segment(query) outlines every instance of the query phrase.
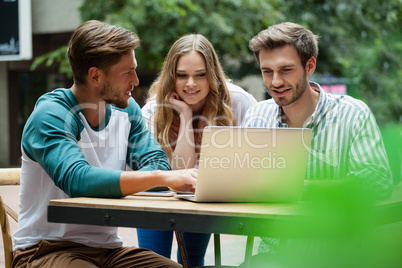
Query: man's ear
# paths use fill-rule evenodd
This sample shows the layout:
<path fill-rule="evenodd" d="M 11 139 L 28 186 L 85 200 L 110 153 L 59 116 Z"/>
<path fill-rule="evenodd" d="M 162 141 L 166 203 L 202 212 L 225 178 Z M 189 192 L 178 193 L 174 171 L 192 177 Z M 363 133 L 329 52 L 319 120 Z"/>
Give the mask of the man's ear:
<path fill-rule="evenodd" d="M 307 75 L 312 75 L 314 73 L 316 66 L 316 59 L 313 57 L 312 57 L 307 61 L 306 66 L 306 71 Z"/>
<path fill-rule="evenodd" d="M 91 67 L 88 71 L 87 79 L 88 83 L 89 83 L 95 86 L 99 86 L 101 78 L 101 74 L 100 70 L 96 67 Z"/>

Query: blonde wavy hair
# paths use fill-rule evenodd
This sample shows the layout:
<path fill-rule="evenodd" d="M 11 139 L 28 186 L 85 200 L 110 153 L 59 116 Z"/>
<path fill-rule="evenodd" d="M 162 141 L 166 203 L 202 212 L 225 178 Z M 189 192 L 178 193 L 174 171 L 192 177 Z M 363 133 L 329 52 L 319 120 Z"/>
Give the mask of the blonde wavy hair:
<path fill-rule="evenodd" d="M 161 71 L 157 78 L 151 86 L 148 95 L 148 102 L 155 97 L 157 103 L 155 111 L 153 115 L 155 129 L 154 136 L 167 154 L 170 160 L 174 149 L 169 138 L 172 131 L 172 124 L 175 118 L 179 116 L 178 112 L 174 110 L 169 101 L 170 95 L 175 91 L 176 69 L 179 58 L 183 55 L 192 51 L 196 51 L 202 54 L 206 63 L 206 76 L 209 82 L 210 90 L 204 108 L 203 114 L 208 125 L 225 126 L 236 125 L 236 119 L 231 109 L 231 103 L 230 94 L 226 84 L 226 77 L 217 55 L 211 43 L 202 34 L 189 34 L 181 37 L 173 44 L 166 57 Z"/>

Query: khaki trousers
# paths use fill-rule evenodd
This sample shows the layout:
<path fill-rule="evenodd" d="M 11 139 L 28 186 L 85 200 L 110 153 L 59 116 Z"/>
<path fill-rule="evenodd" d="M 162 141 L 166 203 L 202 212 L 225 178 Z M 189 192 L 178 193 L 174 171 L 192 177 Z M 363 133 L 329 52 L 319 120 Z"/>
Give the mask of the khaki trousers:
<path fill-rule="evenodd" d="M 51 268 L 65 268 L 69 267 L 74 268 L 89 268 L 102 267 L 106 268 L 135 267 L 147 267 L 151 268 L 162 267 L 182 267 L 181 265 L 169 259 L 159 255 L 154 252 L 147 249 L 132 247 L 123 247 L 115 249 L 95 248 L 88 247 L 81 244 L 70 242 L 48 241 L 42 239 L 37 245 L 27 249 L 15 251 L 13 261 L 12 267 L 17 268 L 32 268 L 36 267 Z"/>

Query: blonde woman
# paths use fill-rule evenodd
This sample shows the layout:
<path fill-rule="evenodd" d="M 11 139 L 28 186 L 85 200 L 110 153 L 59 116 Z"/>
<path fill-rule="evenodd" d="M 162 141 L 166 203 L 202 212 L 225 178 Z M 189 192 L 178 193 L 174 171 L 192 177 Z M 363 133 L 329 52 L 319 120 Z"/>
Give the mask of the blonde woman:
<path fill-rule="evenodd" d="M 199 34 L 189 34 L 178 39 L 173 45 L 167 55 L 161 72 L 151 87 L 146 105 L 142 109 L 142 113 L 147 122 L 149 128 L 169 158 L 172 169 L 184 169 L 197 167 L 198 163 L 203 128 L 208 125 L 226 126 L 239 125 L 247 109 L 256 102 L 255 98 L 241 88 L 228 82 L 212 44 L 203 36 Z M 138 229 L 139 247 L 149 248 L 164 256 L 170 258 L 173 233 L 168 231 L 162 231 Z M 184 233 L 183 236 L 191 268 L 204 265 L 204 256 L 211 234 Z"/>

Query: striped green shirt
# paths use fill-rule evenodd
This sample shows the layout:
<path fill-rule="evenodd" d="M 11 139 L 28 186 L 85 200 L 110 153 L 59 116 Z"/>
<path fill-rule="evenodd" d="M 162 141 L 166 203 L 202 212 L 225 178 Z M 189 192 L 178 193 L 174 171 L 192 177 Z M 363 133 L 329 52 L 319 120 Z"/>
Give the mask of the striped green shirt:
<path fill-rule="evenodd" d="M 305 123 L 303 127 L 312 129 L 314 134 L 312 139 L 308 164 L 305 178 L 309 180 L 338 179 L 350 177 L 361 178 L 365 187 L 370 191 L 381 197 L 390 195 L 392 183 L 392 177 L 386 153 L 380 132 L 373 115 L 368 106 L 361 101 L 346 95 L 334 95 L 325 93 L 321 87 L 315 83 L 310 84 L 320 92 L 319 102 L 309 121 Z M 242 122 L 243 127 L 261 127 L 265 128 L 288 127 L 283 121 L 284 116 L 282 108 L 276 104 L 274 100 L 270 99 L 261 102 L 249 108 Z"/>

